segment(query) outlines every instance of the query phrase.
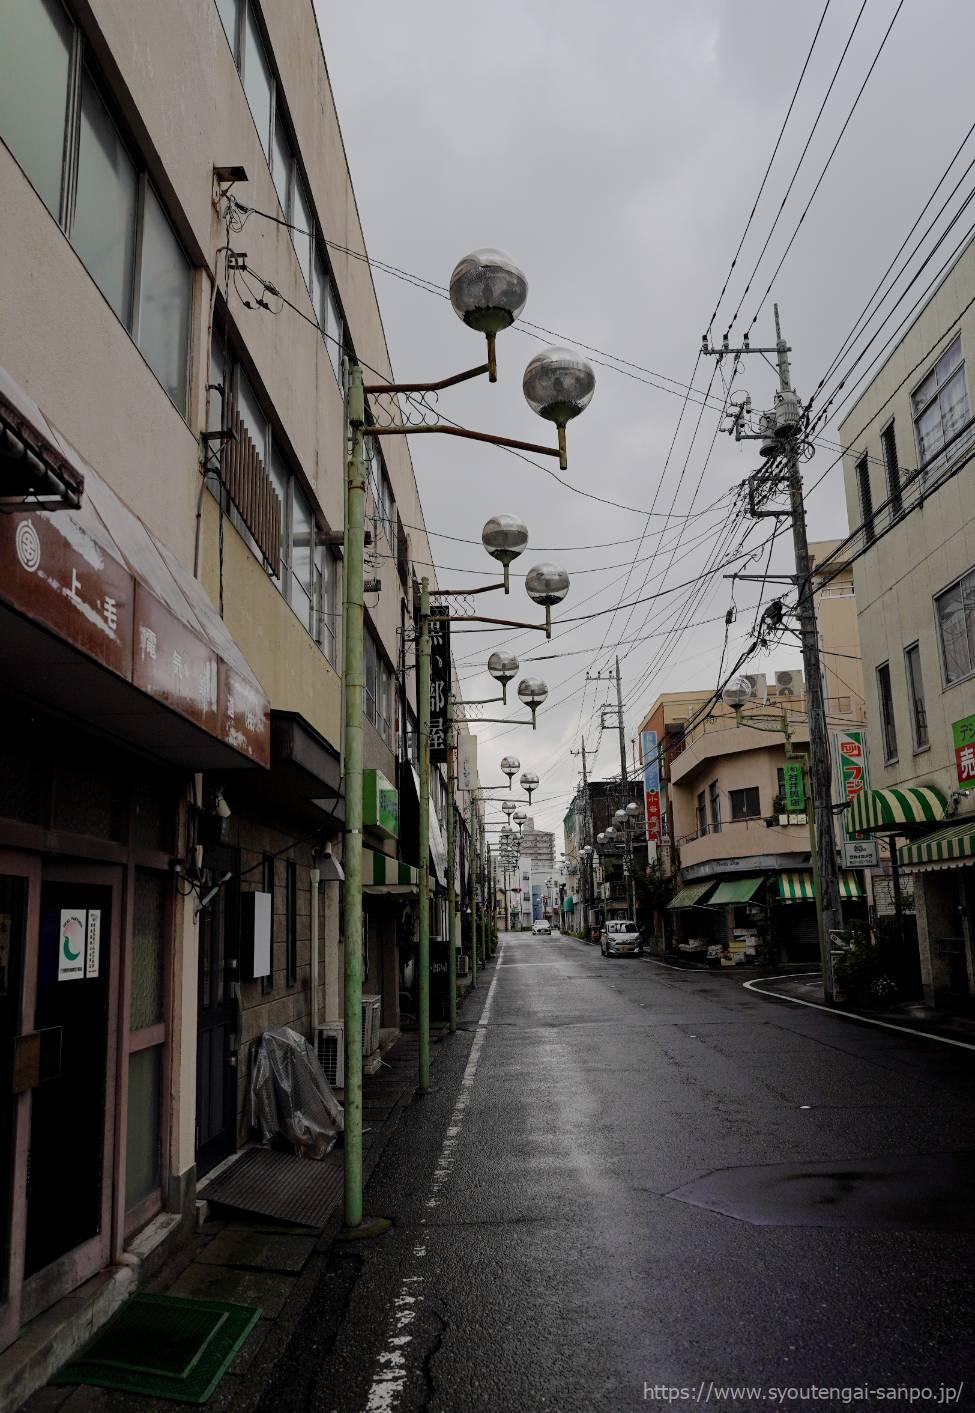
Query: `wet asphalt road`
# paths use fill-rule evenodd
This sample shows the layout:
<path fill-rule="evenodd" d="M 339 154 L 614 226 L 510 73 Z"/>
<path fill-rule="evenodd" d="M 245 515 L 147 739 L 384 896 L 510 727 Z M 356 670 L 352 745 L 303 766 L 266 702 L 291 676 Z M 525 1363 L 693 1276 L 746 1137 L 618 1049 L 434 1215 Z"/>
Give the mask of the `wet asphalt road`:
<path fill-rule="evenodd" d="M 406 1113 L 366 1192 L 366 1211 L 394 1218 L 394 1231 L 373 1243 L 337 1252 L 276 1379 L 270 1406 L 373 1413 L 389 1410 L 614 1410 L 708 1406 L 715 1408 L 842 1408 L 844 1395 L 812 1395 L 810 1388 L 866 1388 L 967 1386 L 954 1406 L 975 1409 L 975 1052 L 897 1034 L 750 994 L 737 978 L 668 969 L 650 960 L 608 959 L 573 938 L 537 938 L 510 934 L 434 1069 L 435 1090 Z M 890 1406 L 875 1393 L 852 1406 Z"/>

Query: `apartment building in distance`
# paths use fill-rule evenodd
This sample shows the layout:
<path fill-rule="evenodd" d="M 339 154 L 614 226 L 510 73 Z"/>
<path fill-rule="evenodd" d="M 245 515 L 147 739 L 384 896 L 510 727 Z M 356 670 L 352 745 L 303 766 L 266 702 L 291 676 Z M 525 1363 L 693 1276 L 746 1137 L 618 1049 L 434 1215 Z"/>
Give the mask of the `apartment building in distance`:
<path fill-rule="evenodd" d="M 975 512 L 969 492 L 975 428 L 975 311 L 975 246 L 969 243 L 846 415 L 840 429 L 849 521 L 868 718 L 870 787 L 854 814 L 855 823 L 880 841 L 898 867 L 902 912 L 915 919 L 924 996 L 928 1004 L 968 1010 L 975 1004 L 975 951 L 972 934 L 975 874 L 975 570 Z"/>
<path fill-rule="evenodd" d="M 0 829 L 0 1048 L 17 1056 L 17 1083 L 0 1097 L 0 1346 L 14 1362 L 21 1330 L 55 1329 L 65 1298 L 101 1272 L 100 1318 L 130 1291 L 142 1257 L 193 1217 L 197 1181 L 247 1140 L 250 1057 L 262 1031 L 286 1023 L 314 1040 L 316 1024 L 342 1021 L 339 857 L 344 816 L 340 761 L 345 429 L 342 356 L 392 374 L 369 265 L 344 253 L 366 249 L 311 0 L 281 5 L 256 0 L 16 0 L 0 17 L 0 494 Z M 395 1028 L 412 949 L 417 888 L 415 675 L 405 661 L 414 597 L 412 558 L 432 560 L 405 437 L 369 449 L 368 519 L 374 560 L 365 638 L 366 890 L 363 989 L 378 998 L 382 1027 Z M 34 1334 L 19 1391 L 51 1372 L 51 1345 Z M 64 1201 L 64 1154 L 70 1154 L 71 1201 Z"/>

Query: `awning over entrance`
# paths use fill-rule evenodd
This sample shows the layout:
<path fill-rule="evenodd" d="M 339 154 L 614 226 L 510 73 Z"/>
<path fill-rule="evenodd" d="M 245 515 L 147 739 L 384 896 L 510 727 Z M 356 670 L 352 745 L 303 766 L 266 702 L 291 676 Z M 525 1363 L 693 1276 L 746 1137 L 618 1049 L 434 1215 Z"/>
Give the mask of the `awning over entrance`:
<path fill-rule="evenodd" d="M 4 369 L 0 368 L 0 502 L 5 512 L 28 503 L 37 510 L 53 511 L 65 508 L 78 508 L 82 503 L 85 481 L 80 459 L 47 421 L 37 406 Z"/>
<path fill-rule="evenodd" d="M 898 863 L 910 872 L 926 868 L 945 868 L 956 867 L 975 862 L 975 819 L 970 818 L 963 823 L 957 823 L 900 848 L 898 852 Z"/>
<path fill-rule="evenodd" d="M 815 887 L 812 872 L 788 871 L 779 874 L 777 880 L 779 900 L 785 902 L 798 902 L 815 901 Z M 853 871 L 844 870 L 839 873 L 839 887 L 840 897 L 849 900 L 861 898 L 863 893 L 859 878 Z"/>
<path fill-rule="evenodd" d="M 270 705 L 261 685 L 199 582 L 86 463 L 82 506 L 50 513 L 33 508 L 0 516 L 0 679 L 157 756 L 191 769 L 225 768 L 250 764 L 268 765 L 270 758 Z"/>
<path fill-rule="evenodd" d="M 722 881 L 710 899 L 708 905 L 711 906 L 746 903 L 751 899 L 765 881 L 763 876 L 752 876 Z"/>
<path fill-rule="evenodd" d="M 362 849 L 362 862 L 363 892 L 370 895 L 398 895 L 402 896 L 417 895 L 419 890 L 419 870 L 380 852 Z"/>
<path fill-rule="evenodd" d="M 715 882 L 712 878 L 704 881 L 690 884 L 675 895 L 667 905 L 667 910 L 678 910 L 698 906 Z"/>
<path fill-rule="evenodd" d="M 892 788 L 863 791 L 855 797 L 847 809 L 846 817 L 849 830 L 854 833 L 895 828 L 899 825 L 922 825 L 936 823 L 946 818 L 947 801 L 939 789 L 929 786 L 913 786 L 902 788 Z"/>

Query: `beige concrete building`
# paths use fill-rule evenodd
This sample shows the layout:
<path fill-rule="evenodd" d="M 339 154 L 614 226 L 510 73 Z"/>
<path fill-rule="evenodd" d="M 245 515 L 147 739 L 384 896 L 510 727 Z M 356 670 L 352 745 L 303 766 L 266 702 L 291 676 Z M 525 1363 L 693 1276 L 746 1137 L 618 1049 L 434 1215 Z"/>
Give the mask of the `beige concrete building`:
<path fill-rule="evenodd" d="M 849 521 L 853 528 L 854 573 L 870 738 L 870 783 L 875 793 L 872 811 L 861 821 L 893 845 L 913 892 L 921 970 L 926 1001 L 964 1007 L 975 992 L 975 972 L 970 925 L 972 898 L 971 836 L 975 829 L 966 748 L 975 715 L 975 626 L 970 605 L 975 584 L 975 515 L 969 494 L 974 388 L 971 359 L 975 339 L 975 247 L 969 244 L 844 419 L 840 430 Z"/>
<path fill-rule="evenodd" d="M 739 717 L 721 702 L 710 706 L 710 690 L 662 694 L 650 708 L 640 733 L 651 732 L 647 745 L 660 753 L 660 826 L 656 854 L 662 872 L 674 880 L 676 892 L 669 911 L 671 941 L 688 952 L 728 943 L 740 953 L 762 949 L 766 955 L 801 960 L 819 955 L 808 816 L 803 809 L 790 808 L 786 796 L 786 726 L 794 749 L 809 752 L 802 670 L 796 667 L 752 675 L 757 698 Z M 838 737 L 862 731 L 865 717 L 852 571 L 847 565 L 828 585 L 817 580 L 816 601 L 827 702 L 827 719 L 838 757 Z M 871 887 L 863 872 L 849 866 L 840 875 L 847 917 L 864 914 Z M 820 542 L 810 546 L 815 566 L 836 550 L 838 542 Z M 837 848 L 842 863 L 844 842 L 841 825 L 837 825 Z"/>
<path fill-rule="evenodd" d="M 384 380 L 392 373 L 373 284 L 359 220 L 312 1 L 205 0 L 188 7 L 157 0 L 19 0 L 0 17 L 0 496 L 0 658 L 0 1046 L 18 1054 L 16 1093 L 0 1097 L 0 1350 L 0 1401 L 45 1376 L 75 1338 L 59 1321 L 65 1295 L 85 1285 L 84 1331 L 118 1304 L 164 1237 L 192 1219 L 197 1180 L 249 1138 L 248 1089 L 253 1046 L 264 1029 L 286 1023 L 315 1041 L 315 1024 L 341 1022 L 341 917 L 336 869 L 344 817 L 340 762 L 345 429 L 342 356 L 355 356 Z M 366 761 L 380 806 L 367 813 L 365 981 L 388 1031 L 396 1028 L 414 940 L 417 824 L 412 559 L 432 560 L 406 438 L 369 447 L 369 578 L 365 663 Z M 45 1338 L 17 1341 L 20 1330 L 45 1311 Z M 64 1152 L 71 1152 L 72 1202 L 59 1190 Z M 443 818 L 443 774 L 433 792 Z"/>

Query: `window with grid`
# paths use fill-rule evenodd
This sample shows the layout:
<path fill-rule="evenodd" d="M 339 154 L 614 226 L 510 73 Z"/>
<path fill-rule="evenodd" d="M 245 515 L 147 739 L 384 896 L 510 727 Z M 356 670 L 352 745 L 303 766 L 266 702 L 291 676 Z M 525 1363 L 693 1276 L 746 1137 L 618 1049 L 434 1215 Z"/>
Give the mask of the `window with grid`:
<path fill-rule="evenodd" d="M 901 515 L 903 510 L 901 479 L 897 449 L 894 422 L 891 422 L 880 435 L 886 472 L 891 519 L 895 519 Z"/>
<path fill-rule="evenodd" d="M 945 685 L 951 685 L 970 676 L 975 670 L 975 570 L 970 572 L 935 598 L 935 606 Z"/>
<path fill-rule="evenodd" d="M 705 835 L 707 831 L 707 822 L 706 799 L 705 792 L 702 791 L 697 794 L 696 809 L 697 832 L 699 837 Z"/>
<path fill-rule="evenodd" d="M 883 747 L 885 761 L 889 762 L 897 759 L 897 744 L 896 725 L 889 663 L 884 663 L 877 668 L 878 699 L 880 711 Z"/>
<path fill-rule="evenodd" d="M 732 821 L 738 821 L 760 817 L 760 792 L 758 787 L 747 787 L 729 791 L 729 801 Z"/>
<path fill-rule="evenodd" d="M 145 173 L 145 165 L 116 120 L 109 93 L 91 67 L 86 43 L 58 0 L 19 0 L 3 6 L 0 51 L 0 135 L 77 252 L 102 294 L 141 351 L 160 384 L 185 418 L 188 408 L 188 376 L 192 289 L 191 266 Z"/>
<path fill-rule="evenodd" d="M 875 528 L 873 516 L 872 490 L 868 457 L 864 455 L 858 462 L 856 466 L 856 472 L 861 514 L 861 519 L 866 543 L 872 542 L 875 537 Z"/>
<path fill-rule="evenodd" d="M 913 744 L 916 752 L 926 749 L 929 744 L 929 738 L 919 644 L 915 643 L 905 650 L 905 663 L 911 719 Z"/>
<path fill-rule="evenodd" d="M 973 429 L 958 435 L 969 420 L 970 412 L 960 334 L 941 356 L 932 370 L 912 395 L 912 410 L 919 457 L 926 479 L 935 477 L 960 455 L 972 441 Z M 951 444 L 941 455 L 937 454 L 953 436 Z"/>
<path fill-rule="evenodd" d="M 711 827 L 714 832 L 720 832 L 721 826 L 720 797 L 719 783 L 716 779 L 709 784 L 709 799 Z"/>

